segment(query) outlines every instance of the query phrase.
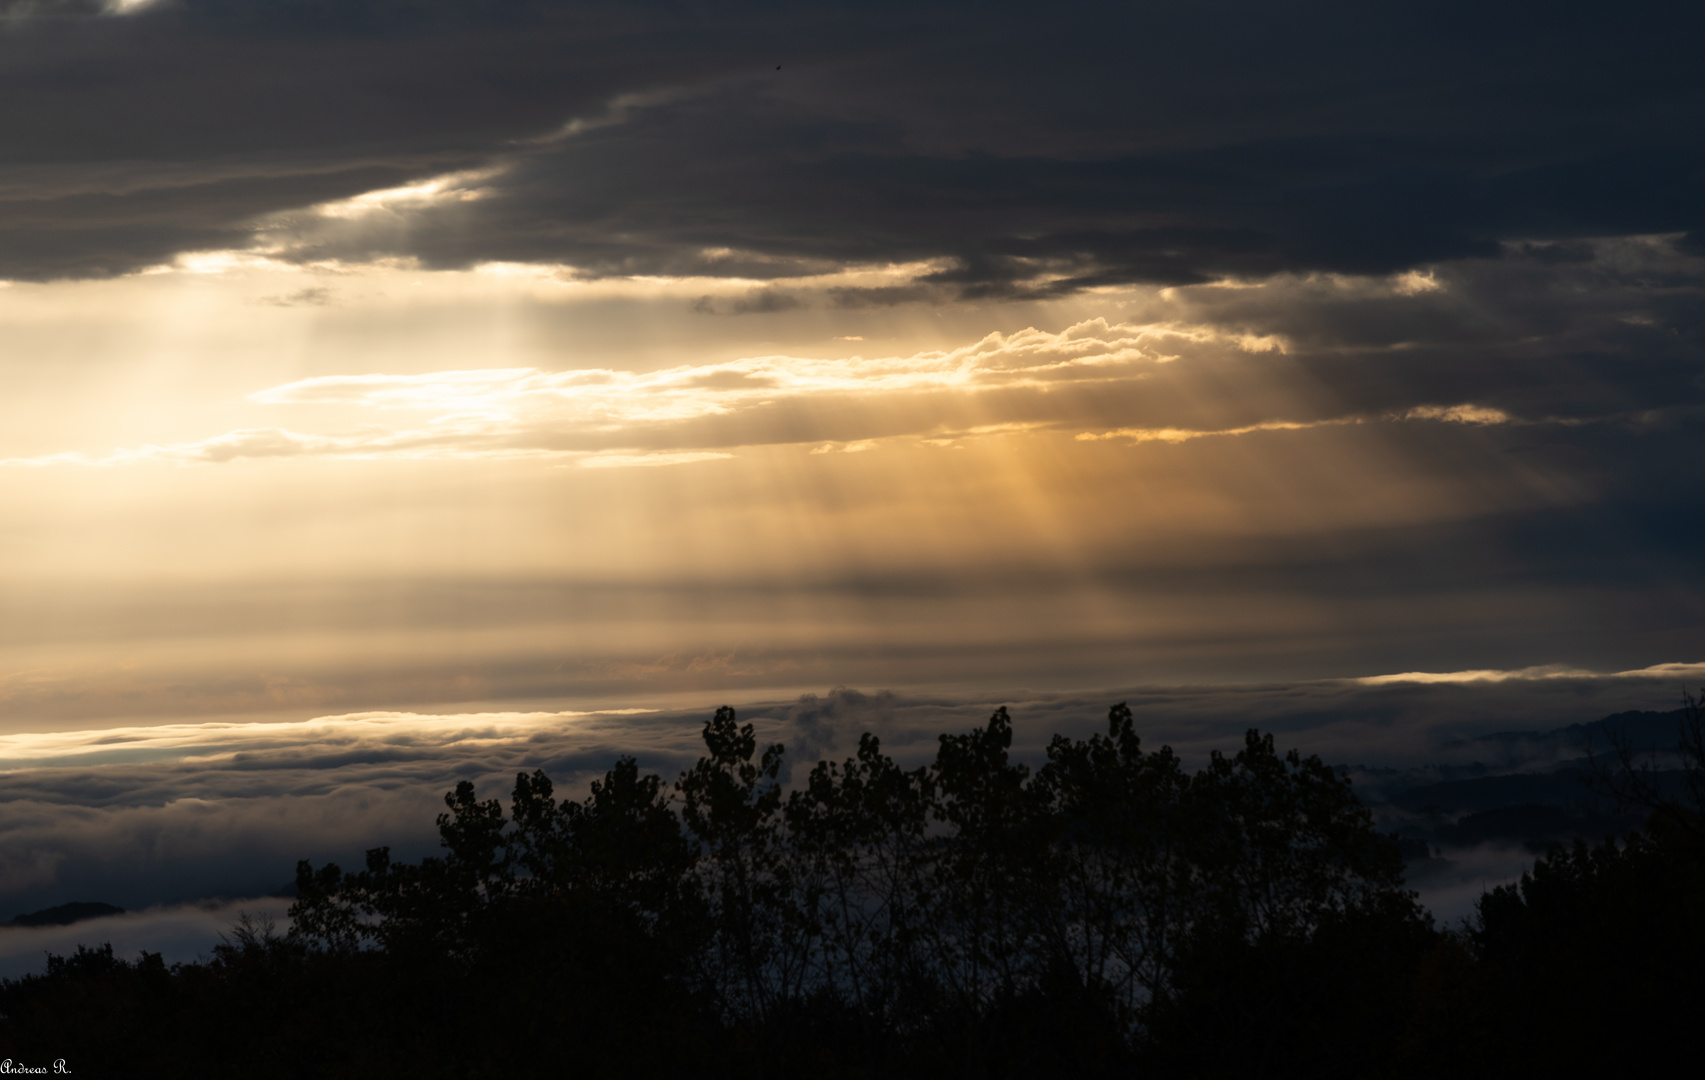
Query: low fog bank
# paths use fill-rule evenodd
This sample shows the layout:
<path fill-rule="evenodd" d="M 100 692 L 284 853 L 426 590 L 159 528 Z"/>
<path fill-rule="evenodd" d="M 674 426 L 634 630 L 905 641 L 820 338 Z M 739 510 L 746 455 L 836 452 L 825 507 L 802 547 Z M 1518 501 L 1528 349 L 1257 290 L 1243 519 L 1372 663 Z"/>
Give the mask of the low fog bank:
<path fill-rule="evenodd" d="M 1525 845 L 1490 842 L 1468 848 L 1442 848 L 1439 856 L 1429 859 L 1409 860 L 1406 878 L 1408 885 L 1418 893 L 1420 901 L 1442 926 L 1456 926 L 1475 915 L 1478 900 L 1487 890 L 1516 880 L 1533 866 L 1536 853 Z"/>
<path fill-rule="evenodd" d="M 1621 712 L 1590 724 L 1574 724 L 1545 731 L 1506 731 L 1443 743 L 1429 762 L 1412 767 L 1342 767 L 1383 830 L 1398 835 L 1408 868 L 1407 879 L 1438 919 L 1453 923 L 1473 914 L 1475 900 L 1489 887 L 1515 880 L 1548 848 L 1580 838 L 1592 844 L 1633 833 L 1645 824 L 1645 812 L 1619 803 L 1607 793 L 1604 775 L 1614 760 L 1617 741 L 1634 749 L 1659 788 L 1680 799 L 1684 780 L 1674 750 L 1683 717 L 1682 710 Z"/>
<path fill-rule="evenodd" d="M 186 960 L 209 950 L 242 905 L 219 898 L 284 895 L 298 859 L 356 865 L 367 848 L 389 844 L 398 858 L 412 860 L 434 851 L 443 794 L 461 780 L 474 780 L 482 797 L 508 796 L 517 772 L 544 769 L 564 795 L 579 795 L 623 754 L 670 781 L 701 754 L 700 730 L 715 706 L 622 711 L 448 714 L 370 713 L 278 723 L 199 724 L 5 736 L 0 743 L 0 917 L 85 899 L 146 912 L 49 931 L 6 931 L 5 962 L 21 972 L 50 952 L 110 939 L 120 953 L 144 948 Z M 1234 751 L 1248 727 L 1274 732 L 1279 746 L 1314 753 L 1345 770 L 1384 828 L 1404 836 L 1412 883 L 1440 919 L 1461 919 L 1482 889 L 1513 879 L 1553 840 L 1618 833 L 1640 823 L 1592 800 L 1578 778 L 1598 720 L 1639 709 L 1634 730 L 1657 741 L 1681 695 L 1705 667 L 1674 665 L 1618 676 L 1541 671 L 1211 687 L 1143 687 L 1061 694 L 1017 693 L 1001 698 L 834 690 L 788 700 L 735 704 L 763 740 L 788 744 L 784 779 L 797 780 L 818 758 L 850 756 L 862 731 L 872 731 L 903 766 L 933 759 L 939 735 L 980 725 L 996 705 L 1007 704 L 1014 719 L 1014 757 L 1037 764 L 1055 733 L 1081 738 L 1103 727 L 1109 704 L 1129 702 L 1145 746 L 1170 744 L 1193 769 L 1213 750 Z M 265 901 L 281 913 L 288 900 Z"/>
<path fill-rule="evenodd" d="M 77 922 L 69 925 L 41 927 L 0 927 L 0 977 L 12 978 L 43 971 L 48 954 L 72 955 L 80 945 L 95 948 L 111 943 L 115 954 L 131 960 L 144 951 L 160 954 L 166 963 L 190 962 L 211 956 L 213 949 L 245 914 L 257 923 L 270 918 L 279 931 L 288 929 L 288 900 L 270 897 L 165 906 Z"/>

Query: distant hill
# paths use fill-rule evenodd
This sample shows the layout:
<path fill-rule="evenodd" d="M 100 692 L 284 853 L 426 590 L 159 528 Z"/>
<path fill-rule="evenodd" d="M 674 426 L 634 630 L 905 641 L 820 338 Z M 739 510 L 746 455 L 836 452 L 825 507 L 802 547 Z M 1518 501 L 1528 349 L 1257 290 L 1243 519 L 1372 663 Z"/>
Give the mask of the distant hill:
<path fill-rule="evenodd" d="M 1589 754 L 1607 755 L 1615 737 L 1625 739 L 1639 751 L 1658 750 L 1657 785 L 1680 794 L 1683 773 L 1665 767 L 1664 752 L 1674 747 L 1683 711 L 1668 712 L 1623 712 L 1592 723 L 1539 731 L 1500 732 L 1442 744 L 1437 763 L 1404 769 L 1344 769 L 1356 775 L 1357 792 L 1385 827 L 1399 834 L 1413 879 L 1446 869 L 1452 864 L 1437 855 L 1489 843 L 1520 847 L 1535 853 L 1576 836 L 1596 841 L 1640 828 L 1646 813 L 1617 804 L 1593 785 Z"/>
<path fill-rule="evenodd" d="M 125 909 L 115 905 L 99 902 L 71 902 L 16 916 L 4 925 L 22 927 L 63 926 L 90 919 L 125 913 Z"/>
<path fill-rule="evenodd" d="M 1592 752 L 1603 754 L 1611 750 L 1614 738 L 1625 738 L 1638 750 L 1656 749 L 1661 752 L 1674 750 L 1682 709 L 1669 712 L 1631 711 L 1615 714 L 1590 724 L 1576 724 L 1546 731 L 1500 732 L 1444 744 L 1440 749 L 1454 757 L 1468 751 L 1489 768 L 1515 768 L 1538 759 L 1568 756 L 1581 758 Z"/>

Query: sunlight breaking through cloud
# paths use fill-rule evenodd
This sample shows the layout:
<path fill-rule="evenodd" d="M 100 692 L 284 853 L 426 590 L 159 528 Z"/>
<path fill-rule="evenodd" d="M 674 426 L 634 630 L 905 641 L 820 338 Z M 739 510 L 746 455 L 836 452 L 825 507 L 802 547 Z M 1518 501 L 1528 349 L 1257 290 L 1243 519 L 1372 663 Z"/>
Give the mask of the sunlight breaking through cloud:
<path fill-rule="evenodd" d="M 0 465 L 33 467 L 215 464 L 261 458 L 569 458 L 588 468 L 677 465 L 726 458 L 739 446 L 785 443 L 819 444 L 811 453 L 858 452 L 897 435 L 931 442 L 1044 427 L 1068 430 L 1082 422 L 1054 416 L 1053 393 L 1070 388 L 1135 390 L 1188 352 L 1199 357 L 1268 350 L 1268 344 L 1203 325 L 1111 323 L 1096 317 L 1054 334 L 1032 328 L 1010 334 L 992 333 L 970 346 L 901 356 L 826 358 L 769 355 L 643 372 L 598 368 L 551 372 L 530 368 L 447 370 L 423 373 L 316 376 L 252 392 L 247 400 L 259 406 L 359 410 L 374 416 L 425 414 L 410 423 L 369 422 L 340 432 L 310 433 L 275 427 L 238 429 L 196 441 L 121 448 L 104 455 L 75 451 L 0 460 Z M 1447 406 L 1424 405 L 1380 416 L 1356 414 L 1300 419 L 1279 416 L 1229 427 L 1199 428 L 1176 424 L 1079 431 L 1078 441 L 1179 442 L 1400 420 L 1480 426 L 1515 422 L 1504 410 L 1470 403 Z M 848 435 L 826 441 L 777 417 L 815 417 L 843 412 Z M 997 393 L 1016 418 L 998 423 L 967 423 L 981 399 Z"/>

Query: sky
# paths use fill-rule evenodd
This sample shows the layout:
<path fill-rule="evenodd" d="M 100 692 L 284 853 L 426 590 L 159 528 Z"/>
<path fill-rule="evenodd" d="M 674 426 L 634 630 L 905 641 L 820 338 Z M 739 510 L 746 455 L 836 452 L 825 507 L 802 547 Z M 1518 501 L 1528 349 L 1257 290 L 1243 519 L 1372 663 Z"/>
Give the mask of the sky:
<path fill-rule="evenodd" d="M 1122 697 L 1151 701 L 1149 735 L 1188 742 L 1269 724 L 1349 761 L 1423 755 L 1450 732 L 1583 722 L 1622 708 L 1672 709 L 1705 658 L 1705 70 L 1695 55 L 1705 11 L 1688 4 L 1253 3 L 564 3 L 518 0 L 0 0 L 0 526 L 0 911 L 79 898 L 141 906 L 263 891 L 294 862 L 428 830 L 439 784 L 543 761 L 577 777 L 628 751 L 679 767 L 699 719 L 723 701 L 752 706 L 812 749 L 840 745 L 798 720 L 839 688 L 957 724 L 1011 701 L 1070 728 Z M 237 849 L 273 860 L 219 871 Z M 1408 686 L 1403 710 L 1368 704 Z"/>

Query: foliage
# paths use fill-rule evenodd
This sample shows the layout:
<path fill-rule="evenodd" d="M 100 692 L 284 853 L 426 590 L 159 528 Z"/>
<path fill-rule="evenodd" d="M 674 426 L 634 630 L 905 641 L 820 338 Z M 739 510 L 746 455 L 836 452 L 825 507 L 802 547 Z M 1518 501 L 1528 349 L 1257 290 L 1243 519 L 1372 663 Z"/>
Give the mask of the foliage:
<path fill-rule="evenodd" d="M 1680 774 L 1663 775 L 1624 738 L 1612 732 L 1613 759 L 1594 759 L 1594 787 L 1649 812 L 1645 830 L 1592 846 L 1582 839 L 1550 848 L 1517 883 L 1496 887 L 1480 896 L 1476 918 L 1460 931 L 1443 937 L 1417 967 L 1412 1012 L 1397 1055 L 1398 1074 L 1476 1076 L 1659 1073 L 1674 1067 L 1673 1036 L 1691 1030 L 1703 1001 L 1698 972 L 1705 969 L 1705 924 L 1699 917 L 1705 882 L 1705 711 L 1700 700 L 1687 695 L 1674 751 Z"/>
<path fill-rule="evenodd" d="M 519 774 L 507 809 L 464 782 L 446 796 L 441 854 L 409 865 L 376 848 L 357 871 L 300 863 L 291 933 L 243 924 L 207 963 L 167 967 L 154 955 L 129 963 L 99 949 L 53 960 L 46 973 L 0 985 L 0 1053 L 24 1059 L 79 1049 L 79 1075 L 178 1075 L 185 1064 L 173 1041 L 200 1048 L 197 1071 L 248 1076 L 514 1076 L 568 1063 L 591 1077 L 670 1068 L 700 1075 L 941 1077 L 1155 1075 L 1288 1076 L 1430 1075 L 1513 1067 L 1505 1031 L 1557 1034 L 1555 1017 L 1588 1023 L 1582 979 L 1596 979 L 1653 1017 L 1690 998 L 1657 939 L 1668 933 L 1696 964 L 1700 932 L 1687 924 L 1701 884 L 1696 833 L 1669 813 L 1623 845 L 1553 850 L 1520 884 L 1488 893 L 1473 932 L 1437 933 L 1403 884 L 1399 853 L 1335 772 L 1251 730 L 1239 752 L 1189 774 L 1168 747 L 1145 752 L 1123 704 L 1090 740 L 1054 739 L 1035 771 L 1011 759 L 1012 725 L 1004 708 L 973 732 L 942 736 L 932 765 L 902 770 L 869 733 L 845 762 L 823 761 L 791 792 L 779 782 L 782 753 L 724 707 L 704 725 L 705 756 L 669 786 L 625 757 L 581 800 L 557 799 L 544 773 Z"/>
<path fill-rule="evenodd" d="M 1169 749 L 1145 753 L 1123 704 L 1110 711 L 1107 731 L 1083 742 L 1056 737 L 1036 773 L 1010 759 L 1012 720 L 1001 708 L 982 729 L 942 737 L 932 766 L 902 771 L 868 733 L 850 760 L 820 762 L 794 792 L 779 785 L 782 746 L 760 747 L 753 728 L 724 707 L 704 727 L 705 754 L 669 791 L 624 759 L 584 804 L 553 802 L 544 776 L 518 777 L 510 815 L 460 784 L 440 821 L 445 855 L 399 866 L 380 848 L 357 873 L 301 866 L 294 936 L 316 949 L 348 954 L 365 946 L 474 971 L 515 946 L 509 927 L 537 924 L 531 934 L 593 909 L 656 966 L 657 983 L 747 1046 L 764 1046 L 771 1070 L 807 1072 L 835 1065 L 884 1072 L 925 1062 L 950 1075 L 1112 1071 L 1134 1062 L 1160 1031 L 1191 1030 L 1223 1003 L 1201 972 L 1306 948 L 1327 927 L 1341 936 L 1382 919 L 1412 936 L 1428 932 L 1403 885 L 1399 855 L 1340 778 L 1314 758 L 1277 754 L 1271 738 L 1251 732 L 1242 751 L 1189 776 Z M 1320 993 L 1316 974 L 1286 960 L 1265 973 L 1262 992 L 1301 1008 Z M 1078 1032 L 1063 1045 L 1036 1030 Z"/>
<path fill-rule="evenodd" d="M 1642 752 L 1625 731 L 1607 730 L 1610 752 L 1606 755 L 1590 754 L 1591 786 L 1614 799 L 1620 806 L 1637 808 L 1666 822 L 1664 828 L 1689 834 L 1697 843 L 1705 843 L 1705 693 L 1697 698 L 1684 690 L 1676 741 L 1668 751 L 1680 768 L 1668 774 L 1656 766 L 1663 755 L 1656 747 Z M 1680 783 L 1665 784 L 1667 778 Z"/>

